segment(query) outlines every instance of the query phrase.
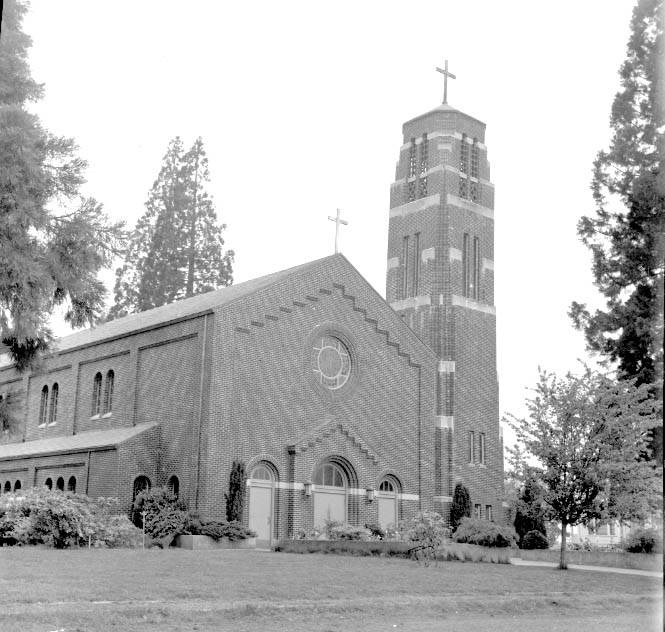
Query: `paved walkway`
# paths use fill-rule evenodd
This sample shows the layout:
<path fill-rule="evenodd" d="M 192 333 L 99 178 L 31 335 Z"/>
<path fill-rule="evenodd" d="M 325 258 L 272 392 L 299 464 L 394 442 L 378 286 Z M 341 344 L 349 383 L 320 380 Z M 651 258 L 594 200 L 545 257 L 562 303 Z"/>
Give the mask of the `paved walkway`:
<path fill-rule="evenodd" d="M 623 574 L 639 575 L 653 577 L 662 577 L 664 573 L 657 571 L 649 571 L 645 570 L 621 568 L 613 567 L 584 565 L 568 564 L 568 568 L 572 570 L 578 570 L 604 572 Z M 520 558 L 510 558 L 510 563 L 514 565 L 540 566 L 545 567 L 556 568 L 559 564 L 545 561 L 524 560 Z"/>

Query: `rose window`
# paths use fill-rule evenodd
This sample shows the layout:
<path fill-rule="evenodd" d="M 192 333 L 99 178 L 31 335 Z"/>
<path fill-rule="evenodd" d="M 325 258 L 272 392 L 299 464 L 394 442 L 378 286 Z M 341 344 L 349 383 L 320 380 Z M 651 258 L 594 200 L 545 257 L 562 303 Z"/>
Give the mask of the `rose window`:
<path fill-rule="evenodd" d="M 331 390 L 335 390 L 341 388 L 347 381 L 350 375 L 351 363 L 349 352 L 343 342 L 336 338 L 331 336 L 325 336 L 317 341 L 313 348 L 314 356 L 314 371 L 321 385 Z"/>

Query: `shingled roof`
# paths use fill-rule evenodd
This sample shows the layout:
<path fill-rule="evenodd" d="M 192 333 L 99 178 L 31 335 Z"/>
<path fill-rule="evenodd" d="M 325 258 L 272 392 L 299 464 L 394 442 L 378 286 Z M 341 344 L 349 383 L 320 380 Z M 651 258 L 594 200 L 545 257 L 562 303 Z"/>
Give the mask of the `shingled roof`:
<path fill-rule="evenodd" d="M 99 431 L 84 432 L 79 434 L 55 437 L 33 441 L 7 444 L 0 446 L 0 461 L 10 459 L 60 453 L 73 452 L 112 447 L 116 446 L 150 429 L 157 427 L 157 423 L 148 423 L 135 426 Z"/>
<path fill-rule="evenodd" d="M 130 315 L 90 328 L 81 330 L 58 339 L 53 346 L 53 352 L 57 353 L 135 332 L 142 329 L 148 329 L 156 325 L 205 312 L 240 299 L 281 280 L 294 273 L 324 265 L 342 255 L 332 255 L 330 256 L 234 285 L 184 299 L 139 313 Z M 0 367 L 10 365 L 9 356 L 0 356 Z"/>

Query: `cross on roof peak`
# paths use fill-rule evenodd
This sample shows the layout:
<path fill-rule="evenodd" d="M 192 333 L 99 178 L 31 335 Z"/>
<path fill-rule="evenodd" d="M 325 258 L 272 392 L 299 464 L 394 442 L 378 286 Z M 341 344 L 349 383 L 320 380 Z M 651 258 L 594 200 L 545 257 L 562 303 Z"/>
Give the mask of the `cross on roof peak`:
<path fill-rule="evenodd" d="M 446 58 L 444 66 L 444 70 L 436 66 L 436 70 L 444 75 L 444 89 L 443 104 L 447 104 L 447 85 L 448 77 L 453 79 L 457 79 L 455 75 L 448 71 L 448 61 Z"/>

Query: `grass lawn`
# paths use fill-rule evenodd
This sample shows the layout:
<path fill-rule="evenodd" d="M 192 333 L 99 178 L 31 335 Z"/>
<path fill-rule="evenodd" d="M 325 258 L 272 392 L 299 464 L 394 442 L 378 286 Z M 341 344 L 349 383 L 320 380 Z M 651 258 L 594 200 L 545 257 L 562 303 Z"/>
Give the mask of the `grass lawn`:
<path fill-rule="evenodd" d="M 37 548 L 0 548 L 0 630 L 28 632 L 122 630 L 154 632 L 185 630 L 293 630 L 299 632 L 345 630 L 437 630 L 473 632 L 477 630 L 585 630 L 661 630 L 662 579 L 648 577 L 533 567 L 450 562 L 426 568 L 408 560 L 225 550 L 202 551 L 168 550 L 79 550 L 59 551 Z"/>

